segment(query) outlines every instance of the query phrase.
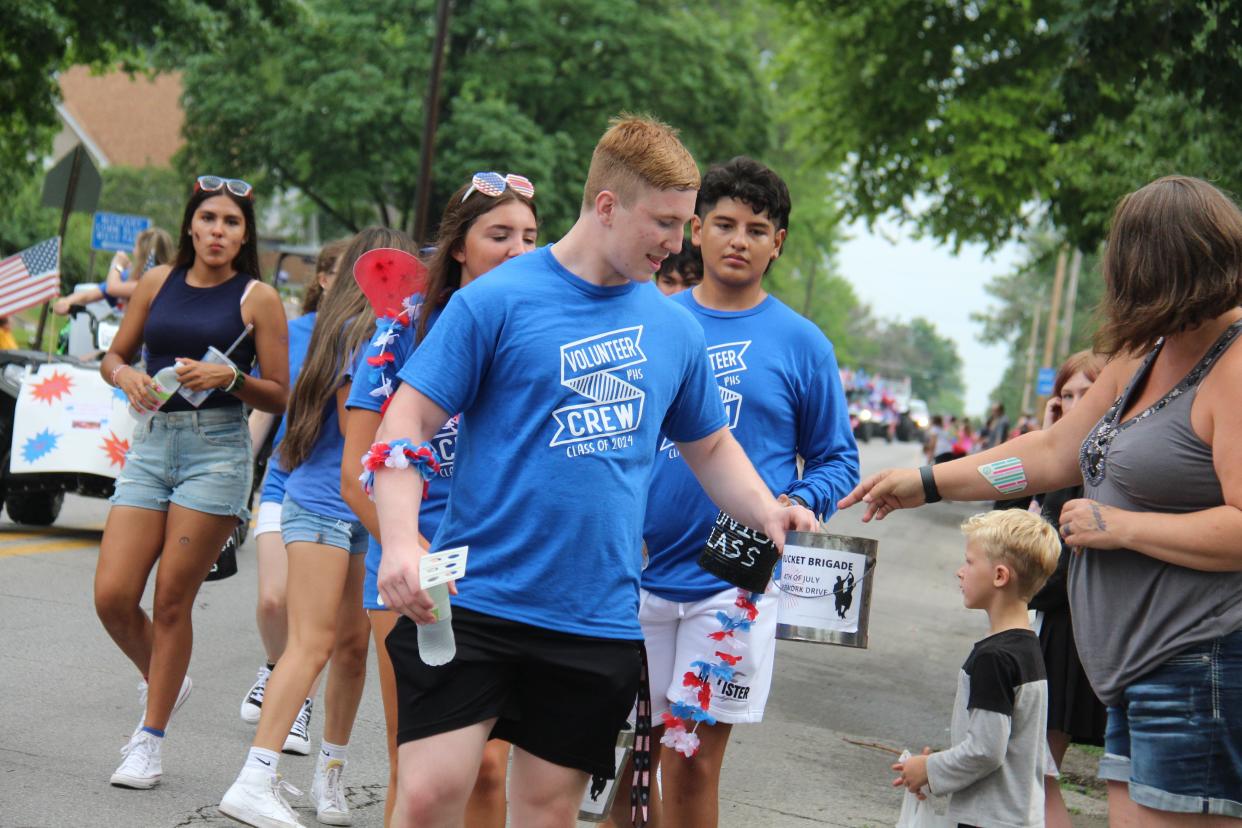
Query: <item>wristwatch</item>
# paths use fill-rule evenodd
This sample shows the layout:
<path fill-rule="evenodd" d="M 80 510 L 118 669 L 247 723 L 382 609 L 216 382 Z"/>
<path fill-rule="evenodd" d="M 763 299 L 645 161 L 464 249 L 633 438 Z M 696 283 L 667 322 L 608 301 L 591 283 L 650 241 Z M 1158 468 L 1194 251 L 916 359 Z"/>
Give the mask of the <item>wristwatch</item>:
<path fill-rule="evenodd" d="M 787 498 L 792 502 L 796 504 L 805 508 L 809 508 L 808 503 L 801 497 L 797 495 L 787 495 Z"/>

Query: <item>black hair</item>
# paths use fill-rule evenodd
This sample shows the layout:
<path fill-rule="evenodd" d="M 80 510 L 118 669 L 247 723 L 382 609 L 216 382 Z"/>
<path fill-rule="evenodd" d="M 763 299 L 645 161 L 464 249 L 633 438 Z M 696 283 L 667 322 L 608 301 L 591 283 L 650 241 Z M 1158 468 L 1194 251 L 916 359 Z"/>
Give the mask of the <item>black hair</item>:
<path fill-rule="evenodd" d="M 665 276 L 674 271 L 678 273 L 687 284 L 696 284 L 703 279 L 703 263 L 699 249 L 686 240 L 678 253 L 667 256 L 663 261 L 656 276 Z"/>
<path fill-rule="evenodd" d="M 215 192 L 196 191 L 191 195 L 186 205 L 180 232 L 177 256 L 173 264 L 174 268 L 189 268 L 195 263 L 196 255 L 190 232 L 192 222 L 195 212 L 202 203 L 212 197 L 221 196 L 231 199 L 241 210 L 245 222 L 246 238 L 232 264 L 236 271 L 247 275 L 257 280 L 261 280 L 257 241 L 258 229 L 256 225 L 254 206 L 252 199 L 239 197 L 224 188 Z"/>
<path fill-rule="evenodd" d="M 703 220 L 721 198 L 733 198 L 746 204 L 758 214 L 765 214 L 778 230 L 787 230 L 791 206 L 791 199 L 787 185 L 775 172 L 761 163 L 745 156 L 738 156 L 723 164 L 712 166 L 703 176 L 696 203 L 696 214 Z"/>

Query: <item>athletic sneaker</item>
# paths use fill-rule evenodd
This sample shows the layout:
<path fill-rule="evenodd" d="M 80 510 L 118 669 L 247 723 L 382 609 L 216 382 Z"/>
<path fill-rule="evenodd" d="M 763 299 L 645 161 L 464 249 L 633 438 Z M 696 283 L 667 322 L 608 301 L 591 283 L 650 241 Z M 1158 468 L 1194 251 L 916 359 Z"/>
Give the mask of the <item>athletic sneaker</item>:
<path fill-rule="evenodd" d="M 265 664 L 258 672 L 256 681 L 248 692 L 241 705 L 240 714 L 242 721 L 251 724 L 257 724 L 261 716 L 261 710 L 266 684 L 272 672 Z"/>
<path fill-rule="evenodd" d="M 321 751 L 311 788 L 311 797 L 316 804 L 317 818 L 320 823 L 337 826 L 346 826 L 351 825 L 352 820 L 346 799 L 341 777 L 345 763 L 338 759 L 328 760 Z"/>
<path fill-rule="evenodd" d="M 130 742 L 120 750 L 125 759 L 111 777 L 110 783 L 114 786 L 138 789 L 150 789 L 159 783 L 162 775 L 161 754 L 162 739 L 144 731 L 140 731 L 130 738 Z"/>
<path fill-rule="evenodd" d="M 309 736 L 309 729 L 313 706 L 313 700 L 306 699 L 284 743 L 282 752 L 305 756 L 310 754 L 311 746 Z"/>
<path fill-rule="evenodd" d="M 148 684 L 146 680 L 141 680 L 138 685 L 140 705 L 143 711 L 137 724 L 131 736 L 131 740 L 144 727 L 148 694 Z M 172 715 L 176 713 L 186 701 L 193 687 L 190 677 L 187 674 L 184 678 L 172 711 Z"/>
<path fill-rule="evenodd" d="M 301 792 L 285 781 L 279 775 L 257 768 L 243 768 L 237 779 L 226 793 L 219 806 L 221 813 L 241 823 L 259 828 L 306 828 L 299 822 L 296 814 L 283 797 L 282 792 L 286 791 L 295 796 L 301 796 Z"/>

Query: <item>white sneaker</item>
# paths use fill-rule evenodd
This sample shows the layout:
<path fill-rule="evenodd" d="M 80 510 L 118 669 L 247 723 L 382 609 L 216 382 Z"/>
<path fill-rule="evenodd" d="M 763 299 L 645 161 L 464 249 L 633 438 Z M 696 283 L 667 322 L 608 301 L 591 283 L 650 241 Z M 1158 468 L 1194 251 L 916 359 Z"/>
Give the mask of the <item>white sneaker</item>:
<path fill-rule="evenodd" d="M 120 750 L 124 758 L 121 764 L 111 778 L 110 783 L 115 786 L 137 789 L 150 789 L 159 783 L 162 775 L 161 754 L 162 739 L 141 730 L 131 738 L 128 744 Z"/>
<path fill-rule="evenodd" d="M 282 791 L 286 791 L 295 796 L 301 796 L 301 792 L 285 781 L 279 775 L 255 768 L 243 768 L 237 779 L 226 793 L 219 806 L 221 813 L 241 823 L 259 828 L 305 828 L 299 821 L 296 814 L 283 797 Z"/>
<path fill-rule="evenodd" d="M 349 826 L 352 821 L 340 776 L 346 763 L 340 760 L 326 760 L 321 752 L 311 787 L 311 797 L 316 803 L 317 818 L 320 823 L 337 826 Z"/>
<path fill-rule="evenodd" d="M 248 692 L 241 705 L 240 714 L 242 721 L 251 724 L 257 724 L 260 718 L 266 683 L 271 674 L 271 670 L 264 665 L 258 672 L 257 679 Z"/>
<path fill-rule="evenodd" d="M 310 754 L 311 746 L 309 736 L 309 729 L 313 706 L 313 700 L 307 699 L 304 703 L 284 743 L 282 752 L 305 756 Z"/>
<path fill-rule="evenodd" d="M 143 680 L 138 683 L 139 697 L 139 703 L 143 711 L 131 736 L 131 740 L 141 730 L 145 723 L 146 711 L 149 690 L 147 681 Z M 176 713 L 186 701 L 192 690 L 193 684 L 190 678 L 187 674 L 184 678 L 172 711 L 172 715 Z"/>

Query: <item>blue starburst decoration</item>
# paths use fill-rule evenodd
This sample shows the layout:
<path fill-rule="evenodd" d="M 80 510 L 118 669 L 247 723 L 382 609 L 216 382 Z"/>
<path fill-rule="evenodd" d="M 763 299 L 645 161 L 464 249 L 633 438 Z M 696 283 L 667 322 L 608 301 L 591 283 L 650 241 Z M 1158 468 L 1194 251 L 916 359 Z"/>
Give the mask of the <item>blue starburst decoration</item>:
<path fill-rule="evenodd" d="M 22 450 L 25 461 L 29 463 L 47 455 L 56 448 L 60 436 L 46 429 L 27 439 Z"/>

